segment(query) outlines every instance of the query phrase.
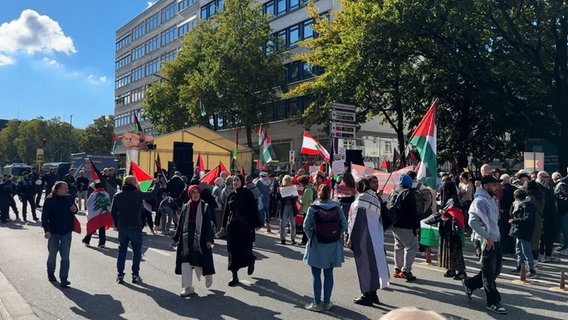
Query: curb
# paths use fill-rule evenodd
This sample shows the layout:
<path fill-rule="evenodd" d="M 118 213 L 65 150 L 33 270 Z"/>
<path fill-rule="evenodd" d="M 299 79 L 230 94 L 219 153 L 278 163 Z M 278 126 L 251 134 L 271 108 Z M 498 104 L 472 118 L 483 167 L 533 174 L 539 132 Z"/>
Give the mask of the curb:
<path fill-rule="evenodd" d="M 0 272 L 0 317 L 4 320 L 25 320 L 40 319 L 33 311 L 31 307 L 16 290 L 2 272 Z"/>

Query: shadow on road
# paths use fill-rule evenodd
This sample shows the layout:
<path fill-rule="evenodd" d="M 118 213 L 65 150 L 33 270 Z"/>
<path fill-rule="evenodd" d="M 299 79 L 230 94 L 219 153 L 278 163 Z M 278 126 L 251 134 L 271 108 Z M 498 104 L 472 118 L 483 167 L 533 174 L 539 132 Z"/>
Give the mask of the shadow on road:
<path fill-rule="evenodd" d="M 116 300 L 109 294 L 96 294 L 92 295 L 81 290 L 71 287 L 67 288 L 62 288 L 61 291 L 66 297 L 77 305 L 70 308 L 71 311 L 78 315 L 88 319 L 99 319 L 118 320 L 127 319 L 121 316 L 125 311 L 120 301 Z"/>

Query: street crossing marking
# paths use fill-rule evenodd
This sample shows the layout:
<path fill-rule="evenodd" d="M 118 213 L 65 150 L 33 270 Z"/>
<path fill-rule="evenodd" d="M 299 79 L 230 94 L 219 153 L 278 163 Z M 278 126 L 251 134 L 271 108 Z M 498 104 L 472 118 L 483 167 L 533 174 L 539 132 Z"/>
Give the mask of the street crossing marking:
<path fill-rule="evenodd" d="M 149 247 L 147 247 L 147 250 L 150 251 L 158 253 L 165 256 L 171 256 L 171 253 L 166 252 L 162 250 Z"/>

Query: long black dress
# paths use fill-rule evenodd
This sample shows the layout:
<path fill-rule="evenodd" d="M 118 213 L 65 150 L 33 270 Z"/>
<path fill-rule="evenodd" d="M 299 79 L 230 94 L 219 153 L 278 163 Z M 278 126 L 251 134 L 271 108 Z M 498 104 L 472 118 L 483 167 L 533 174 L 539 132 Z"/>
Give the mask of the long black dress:
<path fill-rule="evenodd" d="M 253 253 L 253 243 L 255 239 L 255 228 L 260 227 L 259 223 L 258 214 L 257 203 L 252 192 L 246 188 L 240 187 L 230 194 L 227 199 L 223 220 L 223 225 L 227 225 L 227 231 L 228 269 L 231 271 L 236 271 L 253 263 L 256 258 Z"/>
<path fill-rule="evenodd" d="M 448 218 L 450 219 L 440 221 L 439 227 L 440 241 L 438 252 L 438 263 L 440 267 L 459 272 L 465 271 L 465 264 L 463 256 L 462 241 L 462 234 L 463 230 L 454 218 Z M 445 182 L 442 186 L 441 200 L 442 208 L 446 208 L 448 206 L 452 206 L 459 203 L 456 186 L 453 182 Z"/>

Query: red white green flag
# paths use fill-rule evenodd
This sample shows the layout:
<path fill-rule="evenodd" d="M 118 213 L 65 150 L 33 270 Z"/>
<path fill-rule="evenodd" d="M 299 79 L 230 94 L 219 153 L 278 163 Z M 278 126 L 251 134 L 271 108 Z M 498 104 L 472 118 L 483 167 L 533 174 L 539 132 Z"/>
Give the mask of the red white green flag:
<path fill-rule="evenodd" d="M 107 231 L 113 223 L 113 221 L 110 210 L 111 206 L 111 202 L 109 194 L 105 190 L 104 188 L 97 188 L 92 192 L 87 201 L 87 234 L 91 234 L 101 227 L 105 227 Z"/>
<path fill-rule="evenodd" d="M 134 176 L 135 176 L 138 181 L 139 187 L 140 190 L 144 192 L 148 191 L 149 188 L 154 180 L 152 176 L 147 173 L 134 162 L 131 161 L 131 169 Z"/>
<path fill-rule="evenodd" d="M 135 111 L 133 111 L 133 130 L 137 132 L 141 132 L 142 130 L 142 128 L 139 121 L 138 120 L 137 116 Z"/>
<path fill-rule="evenodd" d="M 386 158 L 384 158 L 382 162 L 380 167 L 380 171 L 384 172 L 388 172 L 388 164 Z"/>
<path fill-rule="evenodd" d="M 437 137 L 436 116 L 436 111 L 437 99 L 435 99 L 427 112 L 410 138 L 410 144 L 414 146 L 418 151 L 420 158 L 419 168 L 417 174 L 417 179 L 421 180 L 428 186 L 434 189 L 436 188 L 436 173 L 437 169 L 436 154 L 436 141 Z"/>
<path fill-rule="evenodd" d="M 261 123 L 258 130 L 259 142 L 260 149 L 261 159 L 264 164 L 271 162 L 275 157 L 273 149 L 270 138 L 266 129 L 263 130 Z M 262 165 L 259 166 L 262 167 Z"/>
<path fill-rule="evenodd" d="M 325 162 L 329 162 L 330 158 L 330 156 L 327 150 L 315 139 L 307 132 L 305 130 L 303 137 L 303 139 L 301 153 L 309 155 L 320 155 L 324 158 Z"/>
<path fill-rule="evenodd" d="M 204 165 L 202 156 L 201 155 L 199 151 L 197 161 L 197 165 L 199 168 L 199 173 L 200 175 L 205 172 L 206 169 Z"/>

